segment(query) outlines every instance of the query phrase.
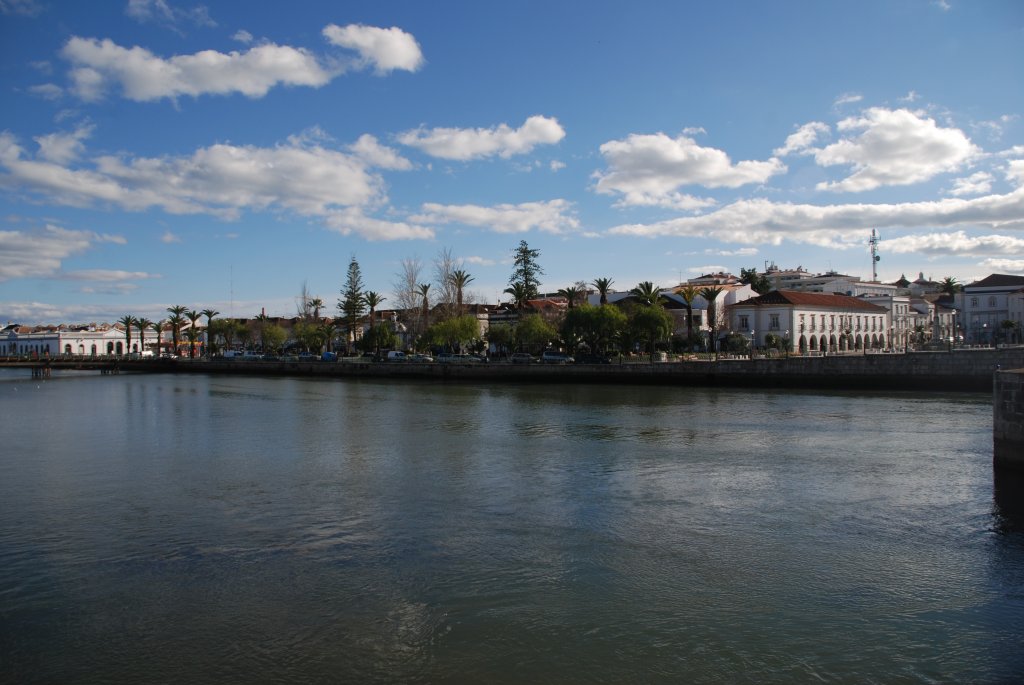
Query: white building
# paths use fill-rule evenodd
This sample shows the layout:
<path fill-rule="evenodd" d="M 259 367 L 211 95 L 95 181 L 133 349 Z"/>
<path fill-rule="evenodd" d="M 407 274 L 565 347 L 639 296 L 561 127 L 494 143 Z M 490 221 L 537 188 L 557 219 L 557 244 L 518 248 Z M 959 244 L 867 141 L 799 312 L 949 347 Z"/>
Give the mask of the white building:
<path fill-rule="evenodd" d="M 9 324 L 0 331 L 0 350 L 3 354 L 14 356 L 52 357 L 60 355 L 97 356 L 120 355 L 126 354 L 126 339 L 125 332 L 119 328 L 106 326 L 40 326 L 34 327 Z M 139 341 L 137 331 L 133 329 L 132 349 L 127 352 L 138 352 Z"/>
<path fill-rule="evenodd" d="M 776 291 L 730 306 L 728 315 L 732 331 L 751 337 L 755 347 L 764 347 L 769 334 L 787 341 L 791 348 L 802 353 L 811 352 L 834 352 L 870 349 L 891 349 L 891 314 L 886 308 L 859 298 L 841 295 L 795 291 Z"/>

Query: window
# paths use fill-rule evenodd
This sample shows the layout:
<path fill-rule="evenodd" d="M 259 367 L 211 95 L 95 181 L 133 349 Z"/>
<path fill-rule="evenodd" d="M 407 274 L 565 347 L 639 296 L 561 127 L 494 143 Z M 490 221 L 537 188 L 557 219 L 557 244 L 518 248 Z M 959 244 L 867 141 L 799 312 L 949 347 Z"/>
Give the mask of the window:
<path fill-rule="evenodd" d="M 996 305 L 996 297 L 991 295 L 988 299 L 988 306 L 991 307 L 995 307 Z"/>
<path fill-rule="evenodd" d="M 973 307 L 977 307 L 979 302 L 977 297 L 972 297 L 970 300 L 970 305 Z"/>
<path fill-rule="evenodd" d="M 780 330 L 779 314 L 770 314 L 770 330 Z"/>
<path fill-rule="evenodd" d="M 744 330 L 749 330 L 749 315 L 739 315 L 739 327 Z"/>

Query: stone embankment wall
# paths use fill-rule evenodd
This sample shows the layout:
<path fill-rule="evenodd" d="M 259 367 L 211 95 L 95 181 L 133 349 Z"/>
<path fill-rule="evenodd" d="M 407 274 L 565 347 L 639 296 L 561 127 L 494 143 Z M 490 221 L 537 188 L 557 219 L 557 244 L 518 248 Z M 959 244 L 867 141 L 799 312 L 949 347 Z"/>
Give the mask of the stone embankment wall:
<path fill-rule="evenodd" d="M 995 374 L 994 389 L 994 463 L 997 468 L 1008 468 L 1024 471 L 1024 368 L 1008 371 L 1000 371 Z"/>
<path fill-rule="evenodd" d="M 418 379 L 438 381 L 644 383 L 650 384 L 758 387 L 804 387 L 838 389 L 903 389 L 992 392 L 994 372 L 999 369 L 1024 368 L 1024 347 L 997 350 L 973 350 L 895 354 L 841 355 L 826 357 L 792 357 L 788 358 L 593 365 L 557 365 L 490 363 L 423 364 L 411 363 L 306 362 L 178 361 L 165 370 L 236 374 Z"/>

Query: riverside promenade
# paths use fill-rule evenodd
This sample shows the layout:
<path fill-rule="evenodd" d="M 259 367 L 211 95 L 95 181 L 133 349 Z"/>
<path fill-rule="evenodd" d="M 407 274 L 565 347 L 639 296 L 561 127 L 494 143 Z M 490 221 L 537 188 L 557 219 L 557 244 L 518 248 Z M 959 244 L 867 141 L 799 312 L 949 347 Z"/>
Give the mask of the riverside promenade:
<path fill-rule="evenodd" d="M 28 368 L 36 375 L 62 369 L 97 370 L 106 373 L 144 372 L 155 373 L 192 373 L 416 380 L 458 382 L 510 382 L 648 384 L 687 386 L 903 390 L 909 389 L 942 392 L 992 392 L 996 370 L 1024 369 L 1024 347 L 961 349 L 950 351 L 777 357 L 773 358 L 729 358 L 659 362 L 632 360 L 624 363 L 559 365 L 468 362 L 393 363 L 358 360 L 330 362 L 319 361 L 211 359 L 82 359 L 0 360 L 0 366 Z"/>

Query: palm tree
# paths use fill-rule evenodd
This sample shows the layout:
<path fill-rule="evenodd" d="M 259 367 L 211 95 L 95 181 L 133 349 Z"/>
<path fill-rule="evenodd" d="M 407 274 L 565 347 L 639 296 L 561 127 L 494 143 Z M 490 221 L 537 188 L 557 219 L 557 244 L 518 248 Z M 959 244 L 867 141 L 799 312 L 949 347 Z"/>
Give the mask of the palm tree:
<path fill-rule="evenodd" d="M 951 297 L 956 295 L 962 288 L 961 284 L 953 277 L 947 275 L 940 283 L 940 292 L 948 295 Z"/>
<path fill-rule="evenodd" d="M 363 296 L 363 300 L 369 311 L 370 328 L 372 329 L 374 325 L 375 312 L 378 306 L 386 300 L 385 298 L 375 291 L 367 291 Z"/>
<path fill-rule="evenodd" d="M 188 308 L 183 305 L 175 305 L 166 309 L 172 315 L 168 318 L 168 322 L 172 327 L 173 354 L 177 356 L 178 352 L 179 340 L 181 327 L 184 322 L 184 315 Z"/>
<path fill-rule="evenodd" d="M 651 305 L 658 303 L 661 298 L 660 292 L 661 288 L 649 281 L 645 281 L 640 283 L 629 292 L 644 304 Z"/>
<path fill-rule="evenodd" d="M 687 344 L 689 345 L 693 337 L 693 327 L 692 306 L 693 302 L 699 295 L 699 289 L 695 286 L 691 284 L 682 287 L 676 293 L 682 298 L 687 310 Z"/>
<path fill-rule="evenodd" d="M 214 317 L 221 313 L 211 308 L 208 308 L 201 311 L 200 314 L 207 317 L 207 354 L 212 356 L 213 350 L 213 341 L 211 337 L 212 331 L 212 322 Z"/>
<path fill-rule="evenodd" d="M 724 289 L 719 286 L 707 286 L 700 289 L 699 293 L 707 302 L 708 319 L 712 345 L 717 352 L 716 339 L 717 317 L 717 309 L 716 298 Z"/>
<path fill-rule="evenodd" d="M 127 314 L 117 321 L 125 327 L 126 343 L 125 353 L 127 354 L 131 352 L 131 339 L 132 341 L 131 329 L 133 325 L 137 325 L 137 320 L 133 315 Z"/>
<path fill-rule="evenodd" d="M 324 307 L 324 303 L 322 299 L 318 297 L 310 299 L 307 304 L 309 308 L 313 309 L 313 317 L 316 321 L 320 322 L 320 310 Z"/>
<path fill-rule="evenodd" d="M 614 280 L 610 278 L 597 278 L 592 284 L 598 292 L 600 296 L 600 304 L 604 305 L 608 303 L 607 295 L 611 290 L 611 286 Z"/>
<path fill-rule="evenodd" d="M 139 331 L 139 336 L 140 342 L 139 346 L 140 350 L 140 354 L 145 352 L 145 333 L 146 329 L 152 326 L 153 322 L 146 318 L 139 318 L 135 320 Z"/>
<path fill-rule="evenodd" d="M 566 298 L 568 302 L 568 308 L 573 309 L 577 300 L 586 292 L 583 286 L 578 284 L 574 284 L 556 291 L 558 295 Z"/>
<path fill-rule="evenodd" d="M 514 308 L 518 311 L 524 307 L 529 299 L 529 291 L 526 285 L 520 283 L 516 283 L 503 291 L 503 292 L 512 296 L 513 304 Z"/>
<path fill-rule="evenodd" d="M 462 315 L 463 305 L 463 291 L 466 286 L 475 279 L 467 272 L 461 269 L 453 271 L 450 275 L 450 284 L 456 291 L 456 297 L 457 311 L 458 315 Z"/>
<path fill-rule="evenodd" d="M 429 328 L 429 301 L 428 294 L 430 287 L 430 283 L 422 283 L 417 286 L 416 293 L 422 297 L 422 311 L 423 327 L 424 329 Z"/>
<path fill-rule="evenodd" d="M 190 343 L 189 358 L 192 359 L 195 357 L 195 345 L 199 336 L 199 332 L 197 327 L 197 323 L 202 314 L 195 310 L 190 310 L 185 313 L 186 318 L 190 321 L 190 327 L 187 332 L 186 335 Z"/>
<path fill-rule="evenodd" d="M 337 328 L 333 321 L 324 321 L 318 328 L 318 332 L 328 353 L 333 351 L 333 340 L 335 336 Z"/>
<path fill-rule="evenodd" d="M 156 356 L 159 357 L 162 344 L 162 332 L 164 324 L 164 320 L 160 320 L 152 323 L 151 326 L 156 334 L 157 340 L 157 345 Z"/>

